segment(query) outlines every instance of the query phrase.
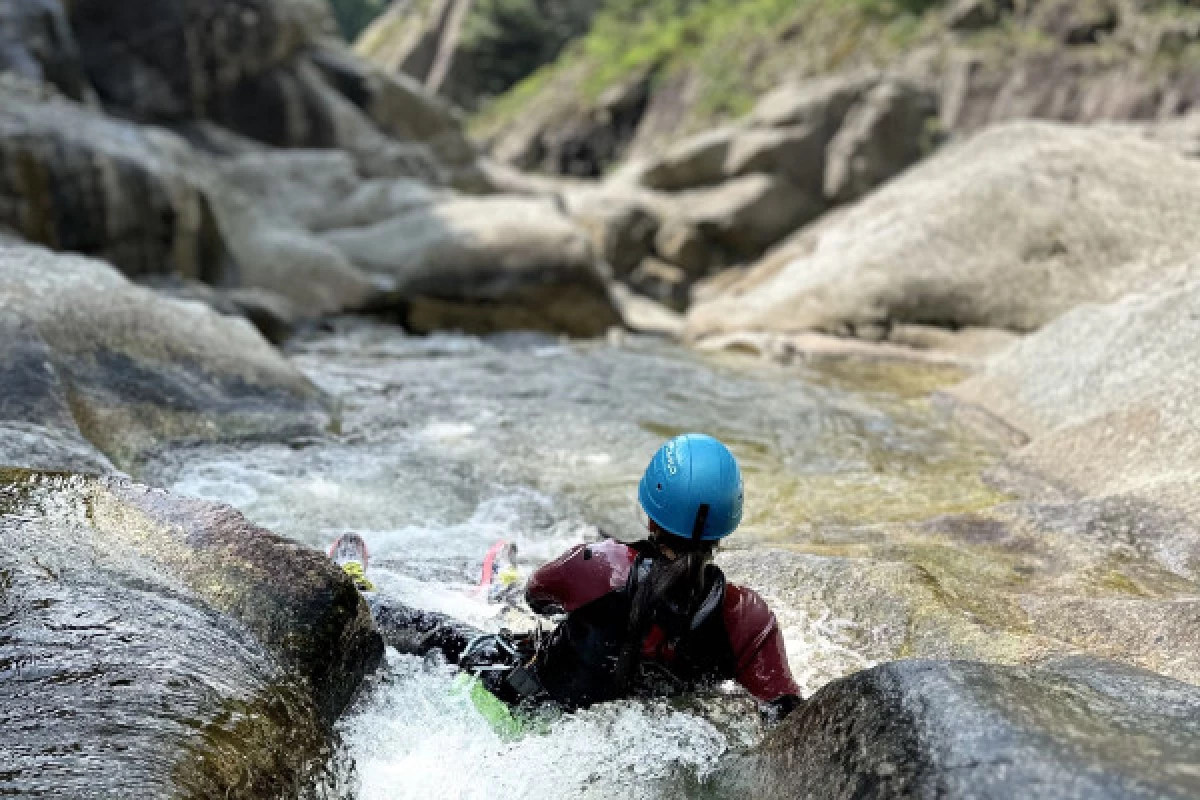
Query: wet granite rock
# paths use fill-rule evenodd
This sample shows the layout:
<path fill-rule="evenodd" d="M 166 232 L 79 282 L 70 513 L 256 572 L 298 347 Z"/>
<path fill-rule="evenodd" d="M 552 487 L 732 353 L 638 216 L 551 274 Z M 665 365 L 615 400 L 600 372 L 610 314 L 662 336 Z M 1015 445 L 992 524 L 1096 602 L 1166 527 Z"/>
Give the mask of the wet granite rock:
<path fill-rule="evenodd" d="M 769 735 L 760 749 L 728 760 L 714 782 L 721 796 L 856 798 L 928 797 L 1021 798 L 1052 800 L 1123 798 L 1190 798 L 1200 791 L 1200 689 L 1141 670 L 1096 660 L 1073 658 L 1035 668 L 998 666 L 969 662 L 910 661 L 882 665 L 827 685 Z"/>
<path fill-rule="evenodd" d="M 28 436 L 42 435 L 41 444 L 10 451 L 11 439 L 2 445 L 5 464 L 95 472 L 113 464 L 128 470 L 146 453 L 166 443 L 311 434 L 321 431 L 328 421 L 323 395 L 245 321 L 222 316 L 197 303 L 176 302 L 149 289 L 133 286 L 110 265 L 77 256 L 58 255 L 37 247 L 0 245 L 0 327 L 17 333 L 0 340 L 0 364 L 15 381 L 4 383 L 4 425 L 21 427 Z"/>
<path fill-rule="evenodd" d="M 253 526 L 231 509 L 121 482 L 54 478 L 0 470 L 0 614 L 6 633 L 0 645 L 0 752 L 4 753 L 0 792 L 22 796 L 107 797 L 313 797 L 337 770 L 330 726 L 366 673 L 378 663 L 383 648 L 365 603 L 348 578 L 321 555 Z"/>
<path fill-rule="evenodd" d="M 0 464 L 38 469 L 101 474 L 115 471 L 114 465 L 85 438 L 73 416 L 68 393 L 62 379 L 52 364 L 52 351 L 29 320 L 7 311 L 0 313 L 0 410 Z"/>

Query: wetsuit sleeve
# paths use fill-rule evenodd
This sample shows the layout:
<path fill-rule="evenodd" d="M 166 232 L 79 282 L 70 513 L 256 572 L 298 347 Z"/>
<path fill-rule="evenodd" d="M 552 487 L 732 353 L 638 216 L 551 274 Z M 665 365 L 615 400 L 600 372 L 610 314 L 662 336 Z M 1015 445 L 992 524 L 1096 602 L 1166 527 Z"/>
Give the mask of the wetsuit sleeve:
<path fill-rule="evenodd" d="M 723 611 L 726 626 L 735 660 L 735 679 L 761 702 L 770 703 L 785 697 L 800 697 L 800 690 L 793 677 L 788 662 L 782 634 L 775 617 L 765 602 L 756 592 L 732 584 L 727 587 Z"/>
<path fill-rule="evenodd" d="M 636 553 L 626 545 L 613 539 L 597 543 L 573 547 L 558 558 L 542 566 L 531 576 L 526 589 L 526 599 L 533 612 L 541 614 L 571 612 L 613 591 L 624 587 L 632 564 L 636 558 Z"/>

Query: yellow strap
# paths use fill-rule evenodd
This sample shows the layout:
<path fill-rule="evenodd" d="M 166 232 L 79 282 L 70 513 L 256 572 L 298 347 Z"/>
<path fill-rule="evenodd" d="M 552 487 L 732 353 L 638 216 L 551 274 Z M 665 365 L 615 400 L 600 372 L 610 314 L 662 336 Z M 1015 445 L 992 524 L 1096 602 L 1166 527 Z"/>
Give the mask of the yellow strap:
<path fill-rule="evenodd" d="M 352 579 L 359 590 L 364 591 L 375 591 L 375 586 L 370 580 L 366 578 L 364 569 L 361 563 L 356 561 L 346 561 L 342 566 L 343 571 Z"/>

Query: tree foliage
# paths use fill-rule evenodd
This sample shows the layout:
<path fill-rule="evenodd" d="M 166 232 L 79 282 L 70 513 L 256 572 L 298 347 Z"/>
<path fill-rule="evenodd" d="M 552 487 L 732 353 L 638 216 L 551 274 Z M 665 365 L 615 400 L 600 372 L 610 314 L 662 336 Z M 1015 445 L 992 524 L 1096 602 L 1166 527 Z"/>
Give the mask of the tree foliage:
<path fill-rule="evenodd" d="M 329 0 L 333 12 L 343 36 L 349 41 L 353 41 L 368 25 L 386 9 L 389 4 L 389 0 Z"/>

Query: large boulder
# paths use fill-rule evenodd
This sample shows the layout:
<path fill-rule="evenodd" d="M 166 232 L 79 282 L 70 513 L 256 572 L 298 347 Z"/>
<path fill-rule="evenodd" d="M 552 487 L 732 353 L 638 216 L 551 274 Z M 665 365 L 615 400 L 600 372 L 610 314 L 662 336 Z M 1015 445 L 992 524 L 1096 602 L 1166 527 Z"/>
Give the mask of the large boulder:
<path fill-rule="evenodd" d="M 51 361 L 53 353 L 31 322 L 11 312 L 0 312 L 0 385 L 5 388 L 0 394 L 0 464 L 48 470 L 65 470 L 88 473 L 105 473 L 115 471 L 113 464 L 84 437 L 73 414 L 67 389 Z"/>
<path fill-rule="evenodd" d="M 347 152 L 334 150 L 267 150 L 240 154 L 214 163 L 224 181 L 251 200 L 259 212 L 281 221 L 288 221 L 304 229 L 317 232 L 340 228 L 367 226 L 407 212 L 446 196 L 447 192 L 413 179 L 362 179 L 354 160 Z"/>
<path fill-rule="evenodd" d="M 40 477 L 0 471 L 0 574 L 4 575 L 5 636 L 0 648 L 7 670 L 0 686 L 0 747 L 6 755 L 0 793 L 22 795 L 58 794 L 88 799 L 123 795 L 252 798 L 292 795 L 298 786 L 320 786 L 332 752 L 331 725 L 384 649 L 365 603 L 349 579 L 318 552 L 302 548 L 253 525 L 231 509 L 121 482 Z"/>
<path fill-rule="evenodd" d="M 883 798 L 915 797 L 1030 798 L 1034 800 L 1073 800 L 1077 798 L 1188 798 L 1200 791 L 1195 765 L 1200 759 L 1200 689 L 1137 669 L 1089 659 L 1067 659 L 1039 668 L 1007 667 L 968 662 L 911 661 L 884 665 L 827 685 L 767 737 L 761 748 L 728 760 L 713 782 L 720 795 L 762 798 L 829 797 Z"/>
<path fill-rule="evenodd" d="M 1192 520 L 1200 520 L 1200 437 L 1194 412 L 1200 369 L 1195 344 L 1200 333 L 1200 282 L 1161 292 L 1131 295 L 1111 305 L 1082 305 L 992 360 L 982 372 L 954 390 L 956 396 L 984 407 L 1032 437 L 1032 442 L 1013 455 L 1014 461 L 1091 496 L 1126 496 L 1186 513 Z M 1200 572 L 1200 553 L 1173 546 L 1172 558 L 1178 566 Z"/>
<path fill-rule="evenodd" d="M 304 225 L 320 228 L 323 219 L 335 224 L 361 216 L 364 201 L 357 197 L 376 182 L 362 183 L 351 155 L 343 153 L 252 151 L 226 163 L 205 158 L 178 137 L 162 129 L 125 122 L 41 92 L 35 85 L 0 84 L 0 221 L 30 241 L 56 249 L 102 257 L 136 279 L 167 276 L 216 284 L 273 290 L 287 297 L 305 317 L 363 307 L 375 293 L 376 286 L 333 248 L 306 232 Z M 393 206 L 381 203 L 383 215 Z"/>
<path fill-rule="evenodd" d="M 779 128 L 806 125 L 817 125 L 829 140 L 840 128 L 847 115 L 881 80 L 879 73 L 864 71 L 829 76 L 805 82 L 785 84 L 768 93 L 761 98 L 751 113 L 750 122 L 753 127 Z"/>
<path fill-rule="evenodd" d="M 691 136 L 666 150 L 662 155 L 626 166 L 613 177 L 618 180 L 634 180 L 644 187 L 671 192 L 709 186 L 758 172 L 783 177 L 818 199 L 826 193 L 825 178 L 827 158 L 838 176 L 832 198 L 842 201 L 852 198 L 840 185 L 849 181 L 869 189 L 890 177 L 924 153 L 920 145 L 927 137 L 925 127 L 936 110 L 936 97 L 931 91 L 900 80 L 886 80 L 874 73 L 856 72 L 780 87 L 764 97 L 746 119 L 731 125 Z M 835 140 L 839 145 L 826 155 Z"/>
<path fill-rule="evenodd" d="M 732 143 L 739 134 L 739 129 L 730 127 L 706 132 L 686 139 L 669 149 L 660 157 L 645 165 L 638 176 L 638 182 L 644 187 L 666 191 L 675 191 L 708 186 L 722 182 L 726 177 L 725 165 Z"/>
<path fill-rule="evenodd" d="M 218 119 L 241 119 L 241 109 L 248 103 L 258 102 L 257 112 L 264 118 L 275 116 L 264 112 L 284 99 L 286 79 L 276 69 L 286 64 L 310 42 L 312 32 L 305 4 L 275 0 L 243 0 L 239 2 L 200 0 L 132 0 L 114 5 L 104 0 L 78 0 L 69 4 L 69 16 L 89 77 L 105 104 L 121 109 L 139 119 L 158 122 L 208 116 Z M 269 124 L 287 126 L 293 119 L 276 119 Z"/>
<path fill-rule="evenodd" d="M 169 272 L 196 279 L 221 280 L 229 259 L 207 195 L 178 159 L 183 143 L 164 131 L 136 126 L 44 94 L 36 86 L 0 83 L 0 221 L 29 240 L 57 249 L 99 256 L 121 267 L 128 275 L 142 275 Z"/>
<path fill-rule="evenodd" d="M 588 233 L 599 253 L 612 268 L 616 277 L 625 278 L 653 252 L 655 238 L 661 223 L 661 204 L 646 193 L 635 191 L 623 191 L 602 187 L 595 189 L 566 189 L 553 195 L 561 198 L 567 214 Z"/>
<path fill-rule="evenodd" d="M 824 193 L 826 163 L 826 150 L 830 141 L 821 124 L 808 123 L 801 125 L 778 128 L 753 128 L 743 131 L 731 141 L 723 167 L 725 176 L 732 178 L 754 173 L 778 175 L 817 199 Z"/>
<path fill-rule="evenodd" d="M 831 202 L 845 203 L 859 198 L 927 155 L 932 149 L 932 127 L 937 118 L 938 97 L 931 89 L 904 81 L 886 81 L 872 89 L 847 117 L 842 127 L 828 146 L 824 193 Z"/>
<path fill-rule="evenodd" d="M 675 213 L 664 221 L 663 229 L 684 227 L 693 229 L 713 252 L 712 262 L 725 264 L 755 257 L 789 233 L 818 216 L 823 209 L 822 203 L 784 179 L 773 176 L 754 174 L 732 180 L 714 188 L 689 190 L 674 195 Z M 672 257 L 659 251 L 669 262 Z"/>
<path fill-rule="evenodd" d="M 56 255 L 37 247 L 0 245 L 0 323 L 6 335 L 0 340 L 0 365 L 5 371 L 3 410 L 5 430 L 22 432 L 0 444 L 0 461 L 10 465 L 98 472 L 112 467 L 133 468 L 147 451 L 167 443 L 317 433 L 328 420 L 321 393 L 243 320 L 224 317 L 199 304 L 178 302 L 132 285 L 108 264 L 76 256 Z"/>
<path fill-rule="evenodd" d="M 335 148 L 345 150 L 354 156 L 359 171 L 369 178 L 416 178 L 432 183 L 442 183 L 446 177 L 431 148 L 420 141 L 398 141 L 385 133 L 363 110 L 329 83 L 318 66 L 306 60 L 300 62 L 288 73 L 326 117 L 328 133 L 316 138 L 307 136 L 303 127 L 298 135 L 277 141 L 262 133 L 256 137 L 272 144 L 293 147 Z M 250 105 L 245 108 L 249 121 L 273 120 L 260 108 Z M 245 127 L 226 120 L 225 124 L 239 131 Z M 293 111 L 292 117 L 296 119 L 299 112 Z M 291 98 L 295 92 L 284 95 Z M 286 108 L 279 113 L 289 113 Z"/>
<path fill-rule="evenodd" d="M 776 611 L 801 685 L 813 689 L 871 664 L 910 657 L 970 659 L 993 663 L 1026 664 L 1083 652 L 1193 683 L 1200 683 L 1200 604 L 1195 595 L 1200 571 L 1200 539 L 1187 519 L 1118 497 L 1085 500 L 1051 493 L 1046 497 L 1015 500 L 971 513 L 948 514 L 921 522 L 856 525 L 825 524 L 796 530 L 786 550 L 757 548 L 723 554 L 719 562 L 731 581 L 755 587 Z M 963 503 L 971 487 L 961 480 L 956 500 Z"/>
<path fill-rule="evenodd" d="M 12 72 L 30 80 L 52 84 L 65 94 L 81 102 L 92 94 L 84 75 L 78 49 L 62 6 L 58 0 L 10 0 L 0 6 L 0 73 Z"/>
<path fill-rule="evenodd" d="M 779 247 L 717 298 L 692 308 L 687 329 L 692 339 L 740 331 L 848 333 L 903 322 L 1032 330 L 1082 302 L 1111 300 L 1152 280 L 1200 246 L 1200 165 L 1132 134 L 1039 123 L 1016 123 L 995 128 L 948 149 L 846 211 L 826 217 Z"/>
<path fill-rule="evenodd" d="M 327 35 L 332 23 L 328 7 L 318 0 L 190 0 L 180 3 L 163 0 L 137 0 L 113 9 L 107 3 L 87 0 L 71 4 L 70 17 L 89 76 L 107 107 L 139 122 L 180 125 L 209 120 L 260 142 L 280 147 L 339 148 L 352 153 L 361 172 L 373 177 L 414 177 L 437 183 L 445 179 L 436 157 L 445 157 L 466 173 L 475 155 L 456 122 L 432 100 L 421 100 L 348 56 Z M 409 117 L 403 142 L 394 138 L 400 115 Z M 128 40 L 128 30 L 150 32 Z"/>
<path fill-rule="evenodd" d="M 460 116 L 406 75 L 388 74 L 361 61 L 342 50 L 326 46 L 312 52 L 311 58 L 326 80 L 344 97 L 356 106 L 377 129 L 400 142 L 421 142 L 436 160 L 440 169 L 423 175 L 413 170 L 409 175 L 439 182 L 444 181 L 465 191 L 486 191 L 490 186 L 476 163 L 476 149 L 466 136 Z M 356 118 L 343 109 L 342 117 Z"/>
<path fill-rule="evenodd" d="M 588 236 L 547 201 L 498 195 L 486 198 L 452 197 L 372 226 L 330 232 L 323 237 L 361 268 L 393 279 L 393 293 L 407 306 L 406 325 L 421 331 L 445 327 L 490 331 L 512 327 L 565 332 L 576 335 L 595 335 L 621 323 Z"/>
<path fill-rule="evenodd" d="M 214 212 L 232 257 L 230 268 L 219 283 L 226 288 L 261 289 L 274 292 L 287 299 L 303 317 L 313 318 L 328 314 L 360 309 L 371 304 L 378 295 L 381 288 L 375 280 L 358 269 L 337 249 L 303 228 L 292 218 L 270 212 L 271 203 L 260 204 L 231 186 L 218 186 L 219 201 L 214 204 Z M 281 187 L 303 191 L 298 187 L 281 180 Z"/>

